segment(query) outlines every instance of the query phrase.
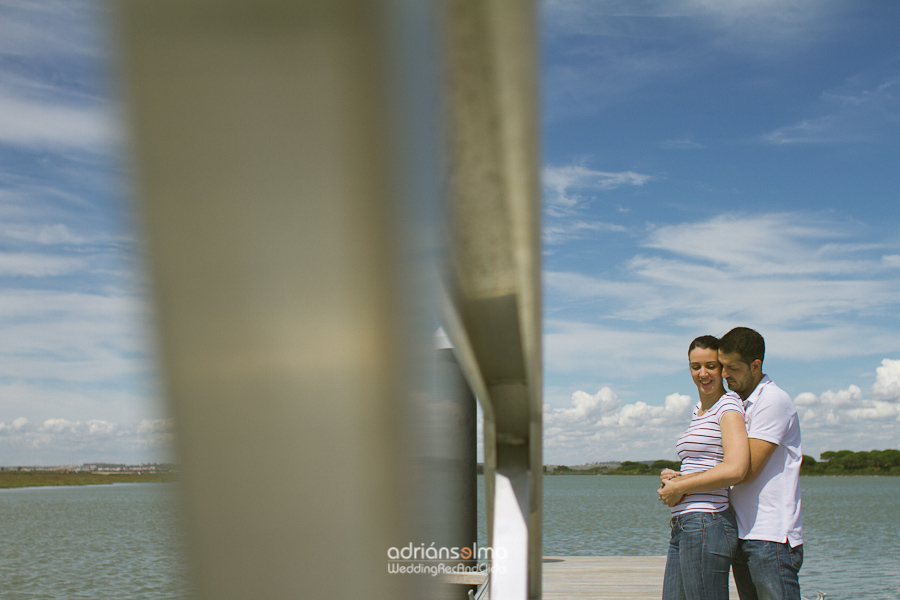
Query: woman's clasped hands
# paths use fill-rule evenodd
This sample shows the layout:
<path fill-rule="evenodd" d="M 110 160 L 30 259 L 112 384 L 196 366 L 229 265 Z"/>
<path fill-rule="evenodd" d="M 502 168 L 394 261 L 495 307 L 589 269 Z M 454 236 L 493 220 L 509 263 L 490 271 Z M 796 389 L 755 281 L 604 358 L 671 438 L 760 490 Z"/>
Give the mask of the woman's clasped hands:
<path fill-rule="evenodd" d="M 674 506 L 680 502 L 685 493 L 679 491 L 679 487 L 678 483 L 682 478 L 679 472 L 669 469 L 664 469 L 660 475 L 661 485 L 658 491 L 659 499 L 670 507 Z"/>

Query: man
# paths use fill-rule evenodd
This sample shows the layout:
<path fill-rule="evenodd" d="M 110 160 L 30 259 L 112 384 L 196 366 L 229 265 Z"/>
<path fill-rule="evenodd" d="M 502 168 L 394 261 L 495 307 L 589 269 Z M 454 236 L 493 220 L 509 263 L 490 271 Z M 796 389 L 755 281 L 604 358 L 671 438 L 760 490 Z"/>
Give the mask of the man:
<path fill-rule="evenodd" d="M 773 383 L 762 371 L 765 348 L 763 337 L 751 328 L 737 327 L 721 338 L 718 355 L 728 387 L 743 399 L 750 450 L 750 466 L 745 478 L 731 489 L 730 502 L 737 516 L 739 544 L 732 566 L 733 575 L 741 600 L 800 600 L 799 573 L 803 558 L 802 520 L 800 506 L 799 473 L 802 459 L 799 420 L 790 396 Z"/>

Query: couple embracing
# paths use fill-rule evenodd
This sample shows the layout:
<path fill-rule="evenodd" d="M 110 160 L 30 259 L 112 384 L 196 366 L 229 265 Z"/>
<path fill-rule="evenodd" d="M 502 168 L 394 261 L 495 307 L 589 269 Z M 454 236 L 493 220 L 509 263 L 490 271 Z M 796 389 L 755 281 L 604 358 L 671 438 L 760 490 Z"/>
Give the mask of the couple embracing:
<path fill-rule="evenodd" d="M 800 508 L 799 472 L 802 458 L 799 423 L 791 398 L 762 372 L 765 347 L 763 336 L 751 329 L 738 326 L 720 339 L 708 335 L 695 339 L 689 347 L 689 367 L 700 396 L 687 429 L 675 446 L 682 461 L 680 472 L 663 470 L 658 497 L 672 509 L 672 535 L 668 551 L 662 600 L 728 600 L 728 569 L 732 569 L 740 600 L 800 600 L 798 573 L 803 559 L 802 522 Z M 725 392 L 723 377 L 731 391 Z"/>

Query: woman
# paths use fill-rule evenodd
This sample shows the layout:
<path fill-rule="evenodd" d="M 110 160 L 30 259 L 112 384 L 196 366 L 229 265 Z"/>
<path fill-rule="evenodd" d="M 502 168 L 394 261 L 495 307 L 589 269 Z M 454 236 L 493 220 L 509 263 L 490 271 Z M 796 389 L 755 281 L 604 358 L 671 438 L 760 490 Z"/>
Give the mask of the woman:
<path fill-rule="evenodd" d="M 749 449 L 741 398 L 732 392 L 726 393 L 722 379 L 722 367 L 718 360 L 718 339 L 712 336 L 703 336 L 694 340 L 689 347 L 689 368 L 700 399 L 694 410 L 690 424 L 675 446 L 682 461 L 680 474 L 668 469 L 661 474 L 662 484 L 658 491 L 660 499 L 672 508 L 671 537 L 667 558 L 663 591 L 663 600 L 728 600 L 728 579 L 732 556 L 737 546 L 737 528 L 734 514 L 728 503 L 728 486 L 743 480 L 749 465 Z"/>

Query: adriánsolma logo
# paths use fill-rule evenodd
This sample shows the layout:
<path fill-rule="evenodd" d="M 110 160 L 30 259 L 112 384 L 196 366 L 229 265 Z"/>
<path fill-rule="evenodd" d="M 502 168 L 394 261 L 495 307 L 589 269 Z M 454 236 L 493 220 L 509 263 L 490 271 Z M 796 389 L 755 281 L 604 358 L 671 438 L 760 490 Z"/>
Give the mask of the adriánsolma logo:
<path fill-rule="evenodd" d="M 457 547 L 436 547 L 434 543 L 430 545 L 410 543 L 402 548 L 390 547 L 387 552 L 389 573 L 396 574 L 428 574 L 435 576 L 439 574 L 495 572 L 495 568 L 488 564 L 495 558 L 506 558 L 507 554 L 506 550 L 502 548 L 480 547 L 476 543 L 471 546 Z M 447 564 L 452 561 L 478 561 L 477 565 L 470 563 Z"/>

